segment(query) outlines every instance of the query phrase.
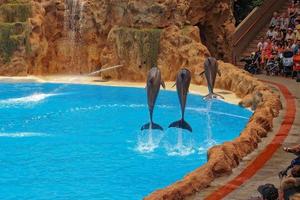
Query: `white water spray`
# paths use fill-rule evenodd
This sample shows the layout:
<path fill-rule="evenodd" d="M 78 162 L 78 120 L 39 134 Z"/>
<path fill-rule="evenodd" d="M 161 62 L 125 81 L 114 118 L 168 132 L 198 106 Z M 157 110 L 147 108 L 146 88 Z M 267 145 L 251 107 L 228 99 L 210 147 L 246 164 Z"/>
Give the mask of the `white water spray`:
<path fill-rule="evenodd" d="M 206 114 L 207 118 L 207 137 L 206 141 L 207 147 L 210 147 L 216 144 L 216 143 L 212 138 L 212 127 L 211 125 L 212 123 L 210 114 L 212 105 L 212 100 L 209 100 L 207 103 L 207 110 Z"/>
<path fill-rule="evenodd" d="M 141 132 L 138 136 L 138 142 L 136 147 L 135 150 L 141 153 L 150 153 L 152 152 L 159 147 L 160 142 L 163 136 L 162 131 L 155 130 L 151 129 L 147 130 L 145 130 Z"/>
<path fill-rule="evenodd" d="M 174 147 L 169 146 L 168 148 L 168 145 L 166 149 L 167 151 L 167 155 L 172 156 L 187 156 L 193 154 L 195 151 L 193 147 L 193 145 L 191 141 L 190 140 L 189 144 L 184 144 L 186 143 L 184 137 L 183 138 L 184 132 L 183 134 L 183 129 L 177 129 L 177 142 Z"/>

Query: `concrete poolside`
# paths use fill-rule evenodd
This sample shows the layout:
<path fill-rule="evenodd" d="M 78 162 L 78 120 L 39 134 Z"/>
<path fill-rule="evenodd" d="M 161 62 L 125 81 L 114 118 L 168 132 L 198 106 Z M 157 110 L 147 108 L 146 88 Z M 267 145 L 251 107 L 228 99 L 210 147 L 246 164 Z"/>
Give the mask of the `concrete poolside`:
<path fill-rule="evenodd" d="M 65 75 L 54 75 L 52 76 L 33 76 L 19 77 L 11 76 L 13 77 L 4 76 L 0 76 L 0 82 L 29 82 L 52 83 L 58 83 L 81 84 L 100 85 L 107 86 L 113 86 L 132 87 L 145 88 L 145 82 L 140 82 L 118 81 L 103 81 L 100 77 L 94 76 L 87 76 Z M 240 98 L 236 96 L 233 92 L 227 90 L 217 89 L 216 87 L 215 92 L 222 95 L 225 98 L 224 101 L 233 104 L 237 105 L 241 100 Z M 201 95 L 203 96 L 209 93 L 206 86 L 191 84 L 190 87 L 190 92 L 193 94 Z M 166 89 L 169 90 L 175 91 L 177 87 L 172 87 L 174 84 L 174 82 L 166 82 Z"/>
<path fill-rule="evenodd" d="M 279 188 L 280 182 L 278 176 L 278 172 L 286 168 L 295 157 L 293 154 L 289 154 L 283 151 L 280 147 L 265 164 L 262 168 L 255 172 L 254 176 L 247 180 L 240 186 L 226 196 L 222 196 L 222 199 L 235 200 L 243 200 L 258 196 L 257 187 L 262 184 L 268 183 L 272 183 Z M 270 144 L 281 127 L 281 124 L 286 114 L 286 109 L 289 105 L 286 104 L 286 100 L 281 93 L 281 98 L 283 102 L 283 109 L 280 114 L 279 117 L 274 120 L 274 124 L 273 131 L 269 133 L 267 138 L 263 139 L 256 150 L 249 155 L 245 157 L 238 167 L 234 169 L 232 174 L 226 177 L 215 179 L 209 188 L 202 191 L 198 194 L 188 199 L 190 200 L 211 199 L 221 199 L 215 196 L 222 194 L 219 189 L 230 188 L 235 188 L 235 185 L 230 185 L 229 182 L 238 178 L 243 178 L 242 176 L 247 169 L 251 164 L 254 165 L 253 161 L 264 151 L 268 144 Z M 257 77 L 263 80 L 275 82 L 286 86 L 295 98 L 296 108 L 297 112 L 300 108 L 300 84 L 293 80 L 280 77 L 270 77 L 261 75 Z M 300 143 L 300 112 L 296 113 L 295 120 L 287 137 L 281 146 L 292 146 Z M 280 91 L 271 84 L 270 86 L 275 90 Z"/>

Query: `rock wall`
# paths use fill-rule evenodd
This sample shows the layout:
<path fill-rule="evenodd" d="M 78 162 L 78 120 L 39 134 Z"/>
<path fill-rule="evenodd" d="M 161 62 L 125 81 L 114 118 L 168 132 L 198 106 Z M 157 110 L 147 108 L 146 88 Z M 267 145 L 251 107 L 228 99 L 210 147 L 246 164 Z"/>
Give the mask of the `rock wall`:
<path fill-rule="evenodd" d="M 235 29 L 230 0 L 212 0 L 208 1 L 202 0 L 198 1 L 190 0 L 106 0 L 1 0 L 9 3 L 18 4 L 25 2 L 31 5 L 31 13 L 27 16 L 14 15 L 16 7 L 10 9 L 9 14 L 15 17 L 14 21 L 19 22 L 23 16 L 30 29 L 29 38 L 31 49 L 30 54 L 19 51 L 14 51 L 16 60 L 22 58 L 22 73 L 17 73 L 13 59 L 5 62 L 0 61 L 0 75 L 51 74 L 76 74 L 85 73 L 118 64 L 123 64 L 123 68 L 103 74 L 103 77 L 115 79 L 144 80 L 146 71 L 153 65 L 157 64 L 164 72 L 165 79 L 173 80 L 175 71 L 182 67 L 201 70 L 205 56 L 210 54 L 224 60 L 230 60 L 230 34 Z M 0 23 L 5 16 L 0 14 Z M 148 49 L 153 47 L 153 51 Z"/>

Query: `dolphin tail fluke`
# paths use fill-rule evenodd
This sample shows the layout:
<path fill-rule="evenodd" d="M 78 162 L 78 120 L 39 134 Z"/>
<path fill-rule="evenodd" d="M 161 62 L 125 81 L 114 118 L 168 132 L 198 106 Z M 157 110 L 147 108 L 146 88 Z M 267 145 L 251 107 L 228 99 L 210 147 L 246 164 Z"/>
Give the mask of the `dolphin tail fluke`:
<path fill-rule="evenodd" d="M 176 121 L 170 124 L 169 127 L 169 128 L 172 127 L 178 128 L 185 129 L 191 132 L 192 132 L 192 128 L 191 127 L 185 120 L 181 119 L 178 121 Z"/>
<path fill-rule="evenodd" d="M 224 99 L 224 97 L 218 94 L 214 93 L 211 93 L 203 97 L 204 100 L 218 99 L 219 98 L 220 99 Z"/>
<path fill-rule="evenodd" d="M 158 124 L 156 124 L 152 122 L 151 122 L 149 123 L 148 123 L 142 126 L 141 129 L 142 130 L 151 129 L 155 129 L 162 130 L 163 132 L 163 128 Z"/>

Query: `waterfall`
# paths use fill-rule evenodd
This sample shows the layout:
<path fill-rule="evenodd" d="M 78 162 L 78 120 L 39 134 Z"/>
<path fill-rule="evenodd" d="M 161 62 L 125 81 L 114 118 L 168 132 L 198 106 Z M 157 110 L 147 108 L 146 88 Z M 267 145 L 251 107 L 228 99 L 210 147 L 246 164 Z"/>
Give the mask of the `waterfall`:
<path fill-rule="evenodd" d="M 65 0 L 64 24 L 64 30 L 67 34 L 67 38 L 69 42 L 70 46 L 70 52 L 68 52 L 70 56 L 70 61 L 69 65 L 72 67 L 68 67 L 71 69 L 78 68 L 81 74 L 81 70 L 80 57 L 80 52 L 81 44 L 80 46 L 82 35 L 82 27 L 83 11 L 85 2 L 82 0 Z"/>

